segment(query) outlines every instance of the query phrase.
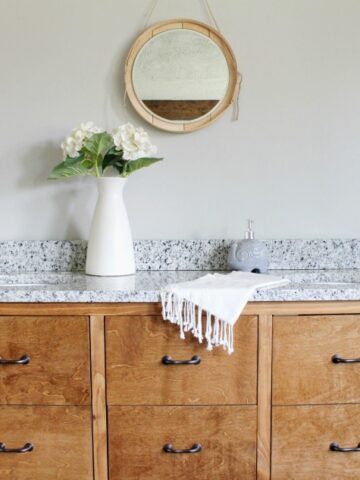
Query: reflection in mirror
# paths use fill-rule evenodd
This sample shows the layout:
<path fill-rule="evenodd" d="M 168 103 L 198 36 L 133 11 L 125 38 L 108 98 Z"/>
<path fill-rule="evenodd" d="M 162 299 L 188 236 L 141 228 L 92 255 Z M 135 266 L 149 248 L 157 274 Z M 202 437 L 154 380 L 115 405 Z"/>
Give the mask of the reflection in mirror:
<path fill-rule="evenodd" d="M 207 36 L 193 30 L 181 29 L 174 29 L 158 34 L 143 45 L 135 60 L 132 75 L 135 94 L 152 113 L 169 121 L 187 123 L 200 118 L 210 113 L 225 96 L 229 85 L 229 68 L 224 54 L 217 44 Z"/>

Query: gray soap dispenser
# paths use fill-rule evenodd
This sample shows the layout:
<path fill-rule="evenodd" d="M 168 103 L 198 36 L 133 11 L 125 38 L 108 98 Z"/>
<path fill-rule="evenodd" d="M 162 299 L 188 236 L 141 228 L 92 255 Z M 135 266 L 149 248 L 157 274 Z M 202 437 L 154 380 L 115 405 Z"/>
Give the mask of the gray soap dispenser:
<path fill-rule="evenodd" d="M 231 270 L 238 270 L 257 273 L 264 273 L 268 270 L 269 264 L 269 254 L 266 245 L 260 241 L 255 239 L 255 235 L 253 229 L 253 221 L 248 219 L 248 228 L 245 234 L 245 240 L 234 242 L 230 248 L 228 259 L 228 265 Z"/>

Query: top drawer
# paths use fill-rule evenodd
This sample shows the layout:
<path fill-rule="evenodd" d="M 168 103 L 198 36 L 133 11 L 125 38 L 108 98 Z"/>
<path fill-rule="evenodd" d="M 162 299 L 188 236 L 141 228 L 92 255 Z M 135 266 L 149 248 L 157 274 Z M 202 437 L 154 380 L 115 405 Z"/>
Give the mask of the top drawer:
<path fill-rule="evenodd" d="M 360 403 L 360 363 L 333 363 L 332 357 L 337 354 L 346 359 L 360 358 L 360 315 L 326 315 L 322 316 L 308 316 L 278 317 L 274 318 L 273 337 L 273 404 L 315 404 Z"/>
<path fill-rule="evenodd" d="M 168 322 L 164 322 L 160 316 L 126 316 L 106 318 L 106 344 L 107 398 L 110 405 L 125 405 L 130 404 L 159 405 L 214 404 L 256 404 L 257 346 L 257 317 L 243 316 L 238 322 L 235 329 L 235 352 L 230 356 L 220 347 L 208 353 L 205 343 L 201 344 L 188 333 L 186 341 L 179 339 L 179 329 Z M 163 356 L 169 356 L 174 360 L 188 360 L 196 355 L 200 356 L 200 364 L 166 365 L 162 362 Z"/>
<path fill-rule="evenodd" d="M 85 405 L 90 404 L 89 348 L 88 331 L 88 317 L 33 317 L 27 316 L 21 317 L 2 316 L 0 320 L 0 404 Z M 21 358 L 26 356 L 30 357 L 29 363 L 23 364 Z"/>

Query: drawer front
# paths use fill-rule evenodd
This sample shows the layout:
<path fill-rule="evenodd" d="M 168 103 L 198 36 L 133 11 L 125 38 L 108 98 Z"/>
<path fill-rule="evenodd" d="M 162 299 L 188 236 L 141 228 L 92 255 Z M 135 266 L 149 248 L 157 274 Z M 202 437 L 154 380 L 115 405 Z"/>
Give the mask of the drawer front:
<path fill-rule="evenodd" d="M 242 317 L 238 322 L 235 329 L 235 352 L 230 356 L 220 347 L 208 353 L 205 343 L 201 344 L 188 333 L 185 341 L 179 338 L 179 329 L 168 322 L 164 322 L 160 316 L 136 316 L 132 317 L 110 317 L 106 319 L 107 371 L 108 403 L 115 405 L 137 404 L 152 405 L 207 404 L 256 404 L 257 346 L 257 317 Z M 178 365 L 166 365 L 162 363 L 163 356 L 169 356 L 174 360 L 188 360 L 198 355 L 201 359 L 200 364 Z"/>
<path fill-rule="evenodd" d="M 278 317 L 274 319 L 273 335 L 273 403 L 278 405 L 305 404 L 315 404 L 360 403 L 360 363 L 332 363 L 332 356 L 338 354 L 347 359 L 360 357 L 360 315 L 335 315 L 333 316 L 310 316 Z"/>
<path fill-rule="evenodd" d="M 272 480 L 354 480 L 360 478 L 360 452 L 343 452 L 331 451 L 329 447 L 332 442 L 338 443 L 340 448 L 357 446 L 360 441 L 360 405 L 330 405 L 328 406 L 304 406 L 282 407 L 278 406 L 273 408 L 272 471 Z"/>
<path fill-rule="evenodd" d="M 186 480 L 190 479 L 205 480 L 212 479 L 233 480 L 256 480 L 256 406 L 198 407 L 146 407 L 114 406 L 109 408 L 109 446 L 110 480 L 136 480 L 140 479 L 155 480 Z M 174 449 L 189 449 L 195 444 L 201 444 L 201 451 L 196 453 L 165 453 L 163 446 L 170 443 Z"/>
<path fill-rule="evenodd" d="M 27 406 L 1 406 L 0 411 L 0 442 L 4 443 L 7 448 L 20 448 L 30 442 L 33 446 L 33 451 L 26 453 L 4 453 L 0 451 L 0 480 L 89 480 L 93 479 L 92 466 L 91 439 L 91 414 L 90 407 L 44 406 L 39 407 Z"/>
<path fill-rule="evenodd" d="M 29 364 L 6 364 L 0 363 L 0 404 L 15 404 L 62 405 L 66 404 L 85 405 L 90 403 L 89 346 L 88 317 L 12 317 L 0 317 L 0 359 L 14 361 L 28 355 L 30 359 Z"/>

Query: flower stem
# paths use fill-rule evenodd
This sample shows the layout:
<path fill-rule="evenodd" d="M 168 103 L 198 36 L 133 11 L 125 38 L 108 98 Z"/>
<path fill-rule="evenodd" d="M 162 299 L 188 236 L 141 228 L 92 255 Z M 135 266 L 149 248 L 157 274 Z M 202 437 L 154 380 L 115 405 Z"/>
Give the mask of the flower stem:
<path fill-rule="evenodd" d="M 95 169 L 96 177 L 100 177 L 100 173 L 98 167 L 98 162 L 96 158 L 95 163 Z"/>

